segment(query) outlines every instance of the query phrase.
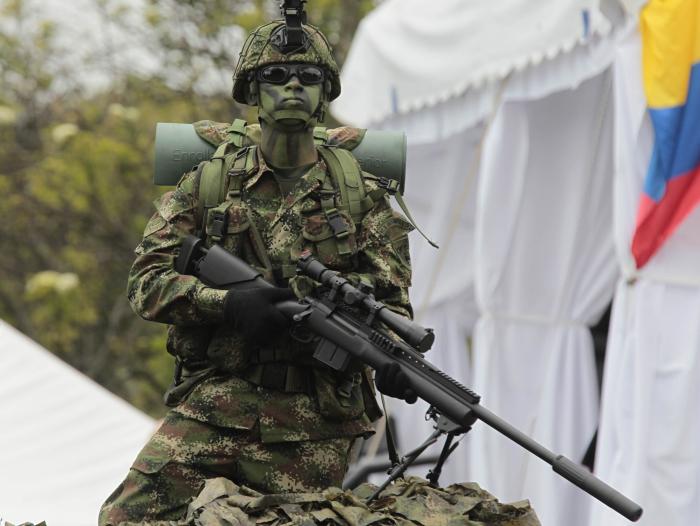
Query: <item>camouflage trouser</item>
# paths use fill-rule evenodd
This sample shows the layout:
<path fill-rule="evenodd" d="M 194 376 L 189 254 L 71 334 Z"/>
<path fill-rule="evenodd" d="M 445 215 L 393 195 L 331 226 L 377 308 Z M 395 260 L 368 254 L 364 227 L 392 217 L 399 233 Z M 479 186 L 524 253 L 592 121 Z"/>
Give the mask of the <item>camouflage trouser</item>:
<path fill-rule="evenodd" d="M 176 520 L 186 516 L 188 500 L 197 495 L 205 479 L 222 476 L 265 493 L 278 493 L 321 490 L 331 486 L 340 486 L 347 468 L 347 460 L 352 438 L 341 438 L 315 441 L 263 444 L 256 431 L 221 428 L 183 417 L 171 411 L 166 417 L 161 427 L 141 451 L 125 479 L 101 507 L 98 526 L 117 526 L 120 522 L 150 520 Z"/>

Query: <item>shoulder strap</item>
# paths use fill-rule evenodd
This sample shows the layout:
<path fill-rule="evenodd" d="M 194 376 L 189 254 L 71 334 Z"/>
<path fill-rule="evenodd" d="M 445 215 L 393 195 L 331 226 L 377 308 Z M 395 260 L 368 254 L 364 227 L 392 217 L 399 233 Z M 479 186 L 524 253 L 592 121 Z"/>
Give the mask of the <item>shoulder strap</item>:
<path fill-rule="evenodd" d="M 240 191 L 243 179 L 242 175 L 247 172 L 255 161 L 255 147 L 242 148 L 226 154 L 228 143 L 224 143 L 219 146 L 210 160 L 204 162 L 199 183 L 198 216 L 201 221 L 198 230 L 202 238 L 207 220 L 207 216 L 210 210 L 217 207 L 226 200 L 227 189 L 233 200 L 240 200 Z"/>
<path fill-rule="evenodd" d="M 241 148 L 246 145 L 247 133 L 247 122 L 242 119 L 235 119 L 232 123 L 227 130 L 228 136 L 229 134 L 228 142 L 237 148 Z"/>
<path fill-rule="evenodd" d="M 362 171 L 354 156 L 347 150 L 323 145 L 318 147 L 319 154 L 326 164 L 334 184 L 339 189 L 341 200 L 341 205 L 350 215 L 356 224 L 360 223 L 365 214 L 373 206 L 374 201 L 367 195 L 362 177 Z"/>
<path fill-rule="evenodd" d="M 199 184 L 198 214 L 197 217 L 201 218 L 202 224 L 199 229 L 201 233 L 206 222 L 206 214 L 209 209 L 218 205 L 220 201 L 219 197 L 222 192 L 222 188 L 224 178 L 222 174 L 225 158 L 225 154 L 228 144 L 223 142 L 217 149 L 211 159 L 204 164 Z"/>

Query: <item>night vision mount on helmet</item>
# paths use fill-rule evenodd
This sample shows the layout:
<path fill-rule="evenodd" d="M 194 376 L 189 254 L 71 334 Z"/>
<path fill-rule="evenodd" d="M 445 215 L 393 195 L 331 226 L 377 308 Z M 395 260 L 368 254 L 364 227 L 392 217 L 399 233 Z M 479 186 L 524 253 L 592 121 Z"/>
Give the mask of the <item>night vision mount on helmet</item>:
<path fill-rule="evenodd" d="M 304 9 L 306 0 L 287 0 L 280 3 L 280 10 L 285 22 L 285 26 L 277 30 L 273 37 L 273 43 L 282 53 L 287 54 L 294 52 L 307 45 L 307 39 L 302 28 L 302 24 L 307 24 L 307 17 Z"/>

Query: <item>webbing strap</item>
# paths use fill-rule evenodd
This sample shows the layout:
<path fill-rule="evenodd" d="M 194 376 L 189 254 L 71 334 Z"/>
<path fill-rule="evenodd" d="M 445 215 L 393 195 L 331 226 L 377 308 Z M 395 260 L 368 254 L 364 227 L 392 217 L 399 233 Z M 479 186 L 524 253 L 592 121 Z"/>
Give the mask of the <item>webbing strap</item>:
<path fill-rule="evenodd" d="M 203 240 L 206 233 L 206 227 L 210 211 L 219 209 L 227 199 L 226 193 L 228 189 L 230 202 L 226 208 L 233 204 L 240 204 L 240 191 L 244 177 L 256 159 L 252 148 L 239 149 L 235 152 L 226 154 L 228 143 L 222 143 L 217 149 L 211 160 L 204 163 L 199 182 L 198 219 L 202 221 L 199 230 Z M 225 214 L 225 210 L 221 210 L 219 215 L 223 218 L 221 212 Z"/>
<path fill-rule="evenodd" d="M 321 146 L 318 151 L 328 168 L 331 176 L 340 191 L 342 207 L 347 209 L 355 223 L 360 223 L 366 211 L 371 207 L 371 203 L 367 200 L 360 167 L 351 153 L 343 149 Z"/>
<path fill-rule="evenodd" d="M 235 205 L 240 205 L 241 199 L 241 189 L 244 177 L 247 172 L 247 150 L 240 150 L 234 154 L 230 154 L 225 157 L 219 176 L 219 193 L 217 197 L 217 205 L 207 209 L 207 217 L 204 226 L 207 235 L 217 244 L 226 235 L 228 226 L 228 209 Z"/>
<path fill-rule="evenodd" d="M 435 248 L 439 249 L 439 246 L 435 242 L 428 238 L 426 234 L 419 228 L 415 221 L 412 217 L 406 205 L 400 192 L 396 192 L 394 195 L 401 209 L 404 213 L 409 222 L 410 222 L 428 243 Z"/>
<path fill-rule="evenodd" d="M 224 157 L 227 146 L 227 143 L 222 143 L 217 149 L 211 159 L 203 167 L 199 185 L 198 216 L 202 221 L 202 225 L 206 224 L 206 216 L 209 209 L 217 206 L 220 202 L 220 197 L 225 178 L 221 176 L 224 168 Z M 202 226 L 202 232 L 205 230 Z"/>
<path fill-rule="evenodd" d="M 429 238 L 427 236 L 419 227 L 413 218 L 399 190 L 399 183 L 395 180 L 382 177 L 377 177 L 370 174 L 365 174 L 365 178 L 375 181 L 380 188 L 381 189 L 370 192 L 369 196 L 375 201 L 379 200 L 386 193 L 395 197 L 399 206 L 410 223 L 421 235 L 429 244 L 435 248 L 439 248 L 439 246 Z"/>
<path fill-rule="evenodd" d="M 202 180 L 200 184 L 200 200 L 204 200 L 204 208 L 210 208 L 219 204 L 220 200 L 222 181 L 222 174 L 224 165 L 225 155 L 227 144 L 223 143 L 217 149 L 207 165 L 205 165 L 202 175 Z"/>
<path fill-rule="evenodd" d="M 314 141 L 317 145 L 321 145 L 325 144 L 328 140 L 328 133 L 326 127 L 315 127 L 313 133 Z"/>
<path fill-rule="evenodd" d="M 392 467 L 394 467 L 400 464 L 400 459 L 393 434 L 390 424 L 390 416 L 386 407 L 384 395 L 380 394 L 383 409 L 385 418 L 384 420 L 385 428 L 385 435 L 388 454 Z"/>
<path fill-rule="evenodd" d="M 240 119 L 235 119 L 232 123 L 227 130 L 229 137 L 228 142 L 234 145 L 237 149 L 243 147 L 247 136 L 247 121 Z"/>
<path fill-rule="evenodd" d="M 339 255 L 347 255 L 352 253 L 349 242 L 349 232 L 339 212 L 340 205 L 336 203 L 336 191 L 333 184 L 333 177 L 324 177 L 322 188 L 321 207 L 328 223 L 332 230 L 336 243 Z"/>
<path fill-rule="evenodd" d="M 242 187 L 244 176 L 256 168 L 257 164 L 257 146 L 252 146 L 238 152 L 229 173 L 231 174 L 231 181 L 229 184 L 229 197 L 235 202 L 240 203 L 242 196 Z M 270 281 L 274 281 L 273 267 L 266 248 L 261 234 L 254 221 L 249 216 L 250 233 L 253 243 L 253 247 L 258 258 L 265 268 L 264 278 Z"/>

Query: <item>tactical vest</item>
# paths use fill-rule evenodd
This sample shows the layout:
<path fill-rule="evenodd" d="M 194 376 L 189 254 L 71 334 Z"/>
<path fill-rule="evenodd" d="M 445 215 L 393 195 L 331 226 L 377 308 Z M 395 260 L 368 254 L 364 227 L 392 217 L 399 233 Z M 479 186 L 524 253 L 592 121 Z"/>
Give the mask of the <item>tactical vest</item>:
<path fill-rule="evenodd" d="M 387 193 L 394 196 L 409 221 L 430 244 L 437 247 L 416 225 L 399 191 L 399 184 L 396 180 L 378 177 L 362 171 L 354 156 L 346 149 L 328 144 L 327 128 L 317 126 L 314 130 L 314 139 L 320 156 L 326 164 L 330 176 L 323 181 L 322 195 L 329 196 L 321 199 L 321 208 L 332 229 L 339 255 L 350 253 L 347 241 L 348 232 L 339 215 L 340 211 L 347 212 L 357 227 L 367 212 Z M 219 145 L 210 160 L 202 162 L 198 167 L 199 177 L 199 205 L 200 237 L 211 236 L 214 243 L 223 236 L 227 208 L 240 203 L 243 178 L 256 167 L 256 138 L 249 136 L 247 122 L 237 118 L 227 130 L 227 139 Z M 379 188 L 368 192 L 365 186 L 365 180 L 373 180 Z M 264 252 L 260 237 L 253 229 L 252 234 L 260 252 Z M 205 225 L 214 225 L 211 232 L 205 232 Z M 210 214 L 215 215 L 210 222 Z"/>
<path fill-rule="evenodd" d="M 228 208 L 241 203 L 241 188 L 247 176 L 256 168 L 257 145 L 251 144 L 247 134 L 245 121 L 236 120 L 228 130 L 228 140 L 219 145 L 211 159 L 199 164 L 199 209 L 197 215 L 201 222 L 200 236 L 216 242 L 223 238 Z M 373 179 L 381 186 L 385 181 L 363 172 L 352 154 L 347 150 L 326 144 L 328 136 L 325 128 L 315 128 L 314 137 L 318 152 L 328 168 L 328 176 L 323 180 L 321 188 L 321 209 L 331 227 L 338 254 L 345 255 L 351 253 L 347 240 L 349 232 L 340 215 L 341 210 L 350 216 L 355 225 L 359 225 L 365 215 L 384 194 L 398 190 L 398 183 L 391 181 L 378 190 L 367 192 L 364 179 Z M 251 229 L 253 240 L 260 252 L 265 252 L 259 233 Z M 293 276 L 293 269 L 288 277 Z"/>
<path fill-rule="evenodd" d="M 351 217 L 355 230 L 368 211 L 388 193 L 396 196 L 407 217 L 413 222 L 398 192 L 399 181 L 377 177 L 362 171 L 354 156 L 348 150 L 327 144 L 329 138 L 326 128 L 315 128 L 314 138 L 320 158 L 326 163 L 327 171 L 319 191 L 321 209 L 332 231 L 333 250 L 340 255 L 352 254 L 348 240 L 350 233 L 340 214 Z M 199 237 L 216 244 L 231 232 L 227 224 L 229 207 L 240 205 L 242 200 L 241 190 L 246 179 L 257 167 L 257 152 L 259 137 L 251 137 L 245 120 L 235 120 L 226 131 L 226 139 L 220 143 L 211 159 L 198 164 L 198 196 L 197 227 Z M 335 381 L 319 379 L 318 375 L 330 373 L 306 366 L 299 367 L 291 364 L 286 349 L 271 355 L 268 349 L 262 349 L 250 358 L 250 367 L 238 374 L 254 384 L 289 392 L 307 392 L 311 384 L 315 389 L 329 391 L 324 395 L 316 393 L 323 412 L 338 418 L 357 417 L 364 406 L 372 418 L 381 414 L 375 406 L 369 376 L 361 380 L 357 371 Z M 269 259 L 265 260 L 266 250 L 261 235 L 249 220 L 251 241 L 256 245 L 256 252 L 263 257 L 261 263 L 273 274 L 265 277 L 275 279 L 295 276 L 295 267 L 273 269 Z M 376 187 L 370 190 L 366 187 L 365 180 L 375 181 Z M 172 391 L 176 391 L 180 379 L 176 377 Z M 313 383 L 308 380 L 310 374 L 318 376 Z M 184 397 L 191 391 L 191 386 L 186 386 Z M 173 404 L 181 400 L 173 396 Z"/>

